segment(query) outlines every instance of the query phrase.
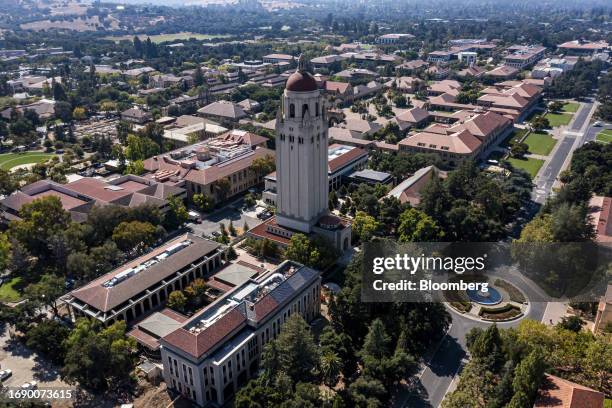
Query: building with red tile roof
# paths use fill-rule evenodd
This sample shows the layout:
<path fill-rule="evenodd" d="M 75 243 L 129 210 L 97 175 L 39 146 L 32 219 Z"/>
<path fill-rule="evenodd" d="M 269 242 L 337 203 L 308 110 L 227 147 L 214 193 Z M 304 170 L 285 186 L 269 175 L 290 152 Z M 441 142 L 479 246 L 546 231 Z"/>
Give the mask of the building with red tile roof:
<path fill-rule="evenodd" d="M 411 134 L 399 143 L 399 150 L 409 152 L 437 153 L 443 161 L 453 166 L 466 159 L 477 159 L 481 152 L 507 134 L 512 128 L 512 120 L 494 112 L 476 113 L 470 115 L 466 118 L 451 125 L 434 124 L 417 133 Z"/>
<path fill-rule="evenodd" d="M 168 386 L 200 406 L 212 405 L 221 406 L 250 378 L 256 376 L 264 346 L 278 336 L 283 325 L 291 315 L 297 313 L 308 322 L 320 314 L 320 294 L 321 280 L 319 272 L 291 261 L 285 261 L 276 269 L 255 279 L 251 279 L 226 294 L 184 322 L 177 328 L 160 339 L 164 378 Z"/>
<path fill-rule="evenodd" d="M 63 208 L 70 213 L 72 219 L 77 222 L 85 221 L 88 214 L 94 206 L 115 205 L 130 207 L 146 204 L 157 206 L 163 212 L 167 211 L 168 198 L 173 197 L 184 198 L 186 194 L 184 189 L 178 186 L 168 185 L 143 177 L 132 175 L 125 175 L 112 180 L 105 180 L 97 178 L 84 177 L 63 185 L 49 180 L 41 180 L 26 186 L 0 201 L 1 215 L 5 222 L 18 219 L 22 206 L 40 198 L 51 196 L 57 197 L 61 202 Z"/>
<path fill-rule="evenodd" d="M 414 207 L 418 206 L 420 202 L 422 189 L 435 177 L 442 178 L 446 178 L 446 172 L 440 170 L 435 166 L 431 165 L 418 170 L 411 176 L 401 182 L 388 193 L 386 197 L 395 197 L 403 204 L 409 203 Z"/>
<path fill-rule="evenodd" d="M 253 133 L 239 130 L 234 130 L 216 138 L 210 139 L 149 158 L 144 161 L 145 170 L 149 172 L 147 177 L 157 181 L 184 185 L 188 198 L 199 193 L 205 194 L 217 201 L 223 200 L 245 191 L 254 186 L 263 182 L 264 174 L 258 174 L 250 168 L 255 160 L 268 157 L 273 158 L 275 152 L 264 147 L 267 139 Z M 230 185 L 223 191 L 217 187 L 221 180 L 227 180 Z"/>
<path fill-rule="evenodd" d="M 546 373 L 544 379 L 533 407 L 536 408 L 603 408 L 605 398 L 603 393 L 581 385 Z"/>
<path fill-rule="evenodd" d="M 70 292 L 64 300 L 73 319 L 80 317 L 94 318 L 105 324 L 111 324 L 119 320 L 131 322 L 164 303 L 172 291 L 183 289 L 196 278 L 206 278 L 223 264 L 224 247 L 218 243 L 187 233 L 171 240 L 159 246 L 142 256 L 127 262 L 106 274 Z"/>
<path fill-rule="evenodd" d="M 599 53 L 609 49 L 610 45 L 605 41 L 598 41 L 594 42 L 581 40 L 575 40 L 563 43 L 557 46 L 559 50 L 571 55 L 591 55 L 595 53 Z"/>

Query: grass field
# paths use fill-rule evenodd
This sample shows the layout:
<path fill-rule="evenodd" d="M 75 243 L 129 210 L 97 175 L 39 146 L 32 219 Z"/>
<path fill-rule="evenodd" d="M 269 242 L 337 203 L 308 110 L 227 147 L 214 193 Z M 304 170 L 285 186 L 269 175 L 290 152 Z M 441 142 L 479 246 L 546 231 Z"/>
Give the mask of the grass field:
<path fill-rule="evenodd" d="M 529 152 L 531 153 L 545 156 L 548 155 L 555 145 L 557 141 L 549 135 L 545 133 L 532 133 L 525 139 L 525 143 L 529 146 Z"/>
<path fill-rule="evenodd" d="M 572 115 L 570 114 L 560 113 L 556 114 L 552 113 L 547 113 L 545 116 L 549 121 L 551 127 L 556 127 L 566 125 L 571 121 Z"/>
<path fill-rule="evenodd" d="M 530 158 L 522 159 L 512 158 L 507 159 L 512 165 L 513 167 L 522 169 L 528 172 L 532 179 L 536 176 L 544 161 L 539 159 Z"/>
<path fill-rule="evenodd" d="M 612 143 L 612 130 L 605 130 L 596 135 L 596 140 L 603 143 Z"/>
<path fill-rule="evenodd" d="M 24 153 L 12 153 L 0 154 L 0 168 L 4 170 L 9 170 L 16 166 L 27 164 L 44 162 L 54 155 L 50 153 L 34 152 L 26 152 Z"/>
<path fill-rule="evenodd" d="M 0 286 L 0 302 L 16 302 L 20 300 L 22 296 L 18 289 L 21 283 L 21 277 L 16 277 L 8 281 Z"/>
<path fill-rule="evenodd" d="M 507 136 L 505 140 L 501 143 L 501 147 L 508 147 L 513 143 L 518 141 L 522 138 L 523 138 L 525 134 L 528 131 L 525 129 L 519 129 L 517 128 Z"/>
<path fill-rule="evenodd" d="M 149 35 L 151 36 L 141 34 L 137 36 L 143 41 L 150 37 L 151 41 L 155 43 L 160 43 L 173 41 L 180 40 L 188 40 L 191 38 L 198 40 L 208 40 L 214 38 L 223 38 L 228 37 L 227 35 L 215 34 L 203 34 L 188 32 L 179 32 L 181 33 Z M 103 38 L 111 41 L 119 42 L 123 40 L 127 40 L 131 41 L 135 37 L 132 35 L 125 35 L 121 36 L 108 36 Z"/>
<path fill-rule="evenodd" d="M 580 104 L 572 102 L 569 102 L 564 104 L 562 110 L 563 112 L 574 113 L 578 110 Z"/>

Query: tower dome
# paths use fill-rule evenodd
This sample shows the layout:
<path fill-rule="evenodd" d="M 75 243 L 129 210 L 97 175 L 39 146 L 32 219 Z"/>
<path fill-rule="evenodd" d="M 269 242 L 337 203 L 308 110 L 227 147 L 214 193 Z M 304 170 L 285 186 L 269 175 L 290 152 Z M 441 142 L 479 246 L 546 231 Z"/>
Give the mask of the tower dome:
<path fill-rule="evenodd" d="M 317 83 L 313 76 L 306 70 L 306 66 L 304 58 L 302 53 L 298 60 L 298 67 L 296 71 L 292 74 L 289 77 L 286 84 L 286 90 L 296 92 L 307 92 L 316 91 L 318 88 Z"/>

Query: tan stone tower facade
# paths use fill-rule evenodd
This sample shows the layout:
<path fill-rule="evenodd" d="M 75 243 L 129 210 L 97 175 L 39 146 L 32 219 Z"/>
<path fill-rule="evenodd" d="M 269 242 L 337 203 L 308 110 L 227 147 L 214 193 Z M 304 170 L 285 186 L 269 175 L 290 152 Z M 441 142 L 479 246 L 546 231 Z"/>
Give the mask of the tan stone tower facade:
<path fill-rule="evenodd" d="M 312 75 L 306 69 L 303 56 L 299 58 L 298 70 L 289 77 L 283 96 L 281 109 L 276 126 L 276 159 L 278 196 L 276 218 L 278 225 L 295 230 L 310 233 L 314 224 L 328 212 L 328 131 L 323 98 Z"/>

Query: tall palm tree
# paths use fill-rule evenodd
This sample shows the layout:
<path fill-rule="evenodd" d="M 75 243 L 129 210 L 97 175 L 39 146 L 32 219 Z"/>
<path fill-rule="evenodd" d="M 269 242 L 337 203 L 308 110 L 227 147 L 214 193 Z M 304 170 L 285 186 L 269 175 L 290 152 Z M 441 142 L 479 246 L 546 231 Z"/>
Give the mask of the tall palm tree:
<path fill-rule="evenodd" d="M 340 359 L 336 353 L 331 351 L 328 351 L 321 356 L 320 365 L 324 383 L 330 387 L 332 387 L 337 383 L 341 368 L 341 363 Z"/>

